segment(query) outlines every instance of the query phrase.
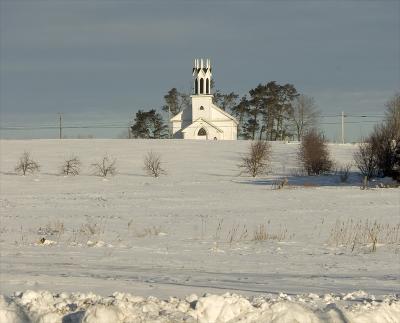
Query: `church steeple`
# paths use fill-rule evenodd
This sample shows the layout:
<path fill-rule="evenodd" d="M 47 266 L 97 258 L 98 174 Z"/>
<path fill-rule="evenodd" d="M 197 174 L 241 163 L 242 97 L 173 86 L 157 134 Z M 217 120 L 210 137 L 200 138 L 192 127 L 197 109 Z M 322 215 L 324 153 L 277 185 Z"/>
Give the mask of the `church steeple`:
<path fill-rule="evenodd" d="M 195 59 L 192 72 L 194 79 L 194 95 L 211 95 L 211 78 L 212 76 L 210 59 Z"/>

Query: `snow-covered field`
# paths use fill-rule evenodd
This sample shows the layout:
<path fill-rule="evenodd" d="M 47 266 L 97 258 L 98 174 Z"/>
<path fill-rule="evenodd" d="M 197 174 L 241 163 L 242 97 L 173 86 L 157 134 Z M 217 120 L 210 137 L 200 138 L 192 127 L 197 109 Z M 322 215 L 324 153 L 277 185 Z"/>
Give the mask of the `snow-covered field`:
<path fill-rule="evenodd" d="M 249 142 L 202 142 L 171 140 L 157 141 L 133 140 L 48 140 L 16 141 L 1 140 L 0 145 L 1 236 L 0 293 L 7 297 L 0 301 L 0 322 L 15 322 L 1 315 L 19 316 L 22 323 L 24 315 L 39 322 L 103 322 L 97 315 L 105 318 L 104 322 L 178 321 L 224 322 L 234 318 L 249 322 L 292 322 L 291 316 L 302 322 L 332 321 L 369 322 L 398 322 L 400 315 L 399 293 L 400 259 L 400 188 L 377 188 L 373 182 L 370 190 L 360 190 L 361 181 L 354 168 L 347 183 L 341 183 L 338 175 L 314 177 L 299 176 L 296 160 L 297 144 L 273 143 L 272 174 L 255 179 L 240 175 L 237 165 Z M 146 176 L 143 170 L 143 156 L 151 150 L 161 154 L 168 174 L 157 179 Z M 23 151 L 28 151 L 42 166 L 40 173 L 23 177 L 14 174 L 14 166 Z M 117 159 L 118 175 L 104 179 L 93 175 L 91 164 L 100 160 L 106 152 Z M 73 154 L 82 160 L 82 174 L 74 177 L 58 175 L 63 160 Z M 355 145 L 329 145 L 334 159 L 343 165 L 351 160 Z M 289 184 L 282 189 L 275 189 L 274 182 L 286 176 Z M 375 232 L 378 238 L 375 252 L 369 236 Z M 216 296 L 228 292 L 242 295 Z"/>

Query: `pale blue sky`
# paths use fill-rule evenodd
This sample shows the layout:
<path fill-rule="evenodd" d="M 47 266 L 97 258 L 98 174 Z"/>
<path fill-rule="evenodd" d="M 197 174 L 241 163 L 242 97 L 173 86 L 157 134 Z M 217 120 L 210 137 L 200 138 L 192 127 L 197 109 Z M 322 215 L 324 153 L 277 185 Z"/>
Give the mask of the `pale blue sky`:
<path fill-rule="evenodd" d="M 163 103 L 163 96 L 172 86 L 184 91 L 190 89 L 192 60 L 196 57 L 211 57 L 216 87 L 227 92 L 234 91 L 242 95 L 258 84 L 274 80 L 281 83 L 292 83 L 300 92 L 314 97 L 324 115 L 335 115 L 343 110 L 350 114 L 382 114 L 384 102 L 400 89 L 400 1 L 149 1 L 44 1 L 0 0 L 0 113 L 2 125 L 26 125 L 55 124 L 58 112 L 63 112 L 65 123 L 128 122 L 138 109 L 159 108 Z M 54 131 L 3 132 L 3 137 L 55 137 Z M 346 126 L 349 140 L 353 140 L 369 131 L 372 124 L 350 124 Z M 116 137 L 121 130 L 89 130 L 66 130 L 69 136 L 90 133 L 98 137 L 105 136 Z M 338 138 L 340 125 L 323 125 L 329 138 Z M 338 122 L 337 118 L 326 118 L 323 122 Z"/>

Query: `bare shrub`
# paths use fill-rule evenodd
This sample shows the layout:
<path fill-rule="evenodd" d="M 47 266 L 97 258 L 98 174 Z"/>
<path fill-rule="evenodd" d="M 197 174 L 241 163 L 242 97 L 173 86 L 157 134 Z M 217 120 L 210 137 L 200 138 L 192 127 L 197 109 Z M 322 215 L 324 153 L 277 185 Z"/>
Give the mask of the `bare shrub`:
<path fill-rule="evenodd" d="M 71 175 L 76 176 L 74 175 L 79 175 L 81 163 L 78 157 L 74 156 L 72 156 L 72 157 L 64 161 L 64 163 L 61 168 L 61 173 L 65 175 Z"/>
<path fill-rule="evenodd" d="M 380 175 L 392 177 L 394 179 L 400 181 L 400 125 L 398 129 L 397 127 L 400 123 L 392 122 L 387 121 L 383 124 L 376 126 L 369 138 L 373 152 L 376 158 L 377 166 L 380 172 Z"/>
<path fill-rule="evenodd" d="M 373 163 L 376 163 L 376 170 L 377 175 L 391 177 L 399 182 L 400 182 L 400 95 L 398 92 L 386 105 L 387 109 L 385 113 L 386 115 L 385 120 L 380 124 L 376 125 L 373 131 L 366 141 L 368 145 L 361 146 L 366 151 L 361 151 L 360 155 L 362 164 L 366 170 L 364 170 L 366 176 L 368 176 L 368 167 L 365 166 L 367 160 L 374 158 Z M 366 161 L 364 161 L 365 157 L 361 153 L 363 153 L 368 157 Z"/>
<path fill-rule="evenodd" d="M 144 169 L 147 174 L 156 178 L 163 174 L 167 174 L 166 173 L 162 166 L 161 156 L 158 154 L 151 151 L 151 152 L 147 153 L 147 154 L 144 159 Z"/>
<path fill-rule="evenodd" d="M 268 142 L 264 141 L 256 141 L 251 144 L 249 152 L 244 156 L 242 157 L 242 161 L 239 167 L 244 169 L 244 172 L 249 174 L 253 177 L 263 174 L 267 172 L 270 164 L 271 152 L 271 146 Z"/>
<path fill-rule="evenodd" d="M 353 155 L 354 160 L 357 167 L 360 171 L 362 175 L 368 179 L 370 179 L 376 175 L 377 171 L 377 157 L 374 151 L 373 147 L 370 142 L 365 140 L 359 144 L 358 149 Z"/>
<path fill-rule="evenodd" d="M 323 135 L 317 131 L 318 130 L 313 129 L 303 136 L 300 146 L 298 157 L 301 164 L 304 169 L 308 175 L 319 175 L 324 173 L 330 171 L 333 165 L 327 144 Z"/>
<path fill-rule="evenodd" d="M 347 164 L 340 165 L 337 170 L 336 172 L 339 176 L 340 181 L 341 183 L 345 183 L 348 181 L 350 173 L 351 167 L 352 169 L 352 164 L 350 163 L 345 163 Z"/>
<path fill-rule="evenodd" d="M 25 151 L 20 158 L 19 161 L 15 167 L 15 171 L 20 174 L 25 175 L 28 173 L 32 173 L 36 172 L 40 170 L 40 166 L 38 162 L 34 161 L 30 156 L 30 153 Z"/>
<path fill-rule="evenodd" d="M 396 224 L 382 224 L 375 221 L 374 222 L 367 220 L 364 221 L 360 220 L 356 221 L 352 219 L 345 221 L 337 221 L 331 230 L 328 242 L 333 245 L 349 248 L 353 251 L 358 247 L 366 246 L 369 247 L 372 252 L 376 251 L 377 245 L 378 243 L 382 243 L 390 245 L 395 245 L 400 243 L 400 223 Z"/>
<path fill-rule="evenodd" d="M 289 185 L 288 183 L 288 179 L 286 178 L 277 178 L 272 184 L 272 189 L 275 190 L 283 189 L 285 187 Z"/>
<path fill-rule="evenodd" d="M 117 170 L 116 165 L 116 159 L 115 159 L 110 156 L 104 156 L 100 162 L 95 163 L 91 164 L 94 169 L 94 174 L 98 176 L 105 177 L 109 175 L 115 175 Z"/>
<path fill-rule="evenodd" d="M 362 176 L 366 176 L 368 180 L 372 178 L 377 175 L 378 169 L 378 160 L 376 154 L 375 154 L 373 145 L 367 139 L 362 142 L 358 145 L 358 149 L 353 155 L 354 161 L 357 167 L 360 171 Z"/>

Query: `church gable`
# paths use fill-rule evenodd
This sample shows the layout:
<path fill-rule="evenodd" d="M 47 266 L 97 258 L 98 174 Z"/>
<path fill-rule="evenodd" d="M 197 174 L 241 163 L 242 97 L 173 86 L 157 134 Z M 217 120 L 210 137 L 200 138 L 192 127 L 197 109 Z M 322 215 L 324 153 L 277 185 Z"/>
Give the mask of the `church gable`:
<path fill-rule="evenodd" d="M 180 132 L 183 134 L 183 139 L 209 140 L 224 140 L 224 131 L 220 128 L 211 122 L 205 119 L 199 118 L 187 127 Z"/>
<path fill-rule="evenodd" d="M 207 120 L 200 118 L 194 121 L 194 122 L 184 129 L 183 128 L 182 132 L 188 132 L 194 129 L 200 129 L 202 128 L 206 130 L 210 128 L 212 128 L 216 131 L 222 133 L 223 133 L 223 130 L 218 127 L 211 122 Z"/>

